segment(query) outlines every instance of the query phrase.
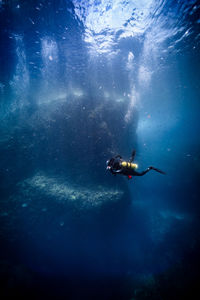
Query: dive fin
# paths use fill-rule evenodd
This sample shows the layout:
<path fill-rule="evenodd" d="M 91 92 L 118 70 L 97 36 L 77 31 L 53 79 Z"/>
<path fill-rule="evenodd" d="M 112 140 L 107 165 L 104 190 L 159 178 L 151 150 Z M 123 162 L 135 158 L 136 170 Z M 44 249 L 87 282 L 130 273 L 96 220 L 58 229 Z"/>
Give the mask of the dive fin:
<path fill-rule="evenodd" d="M 152 169 L 164 175 L 165 175 L 167 174 L 163 171 L 157 168 L 153 167 L 151 167 Z"/>

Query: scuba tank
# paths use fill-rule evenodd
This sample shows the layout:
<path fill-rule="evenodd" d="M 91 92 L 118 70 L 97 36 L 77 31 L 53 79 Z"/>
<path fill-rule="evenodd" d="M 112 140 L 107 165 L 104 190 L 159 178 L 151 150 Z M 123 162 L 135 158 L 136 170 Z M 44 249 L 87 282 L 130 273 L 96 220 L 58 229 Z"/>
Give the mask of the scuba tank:
<path fill-rule="evenodd" d="M 132 169 L 137 169 L 138 167 L 138 165 L 137 164 L 124 161 L 122 161 L 121 164 L 122 167 Z"/>

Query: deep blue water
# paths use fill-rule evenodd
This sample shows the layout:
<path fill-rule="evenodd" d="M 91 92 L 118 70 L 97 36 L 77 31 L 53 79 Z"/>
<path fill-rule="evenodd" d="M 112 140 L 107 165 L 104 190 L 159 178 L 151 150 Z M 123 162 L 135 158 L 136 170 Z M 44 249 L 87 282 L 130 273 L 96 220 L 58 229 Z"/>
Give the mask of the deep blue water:
<path fill-rule="evenodd" d="M 26 0 L 6 1 L 0 0 L 0 186 L 1 190 L 0 223 L 0 286 L 3 299 L 16 296 L 26 299 L 118 299 L 126 300 L 157 299 L 191 299 L 195 290 L 199 293 L 200 209 L 199 200 L 200 146 L 199 135 L 200 91 L 200 1 L 144 0 L 127 1 L 117 0 L 91 1 L 46 0 L 40 1 Z M 151 164 L 168 173 L 164 176 L 152 171 L 142 177 L 129 179 L 107 173 L 105 161 L 117 153 L 129 160 L 132 149 L 136 149 L 136 161 L 141 171 Z"/>

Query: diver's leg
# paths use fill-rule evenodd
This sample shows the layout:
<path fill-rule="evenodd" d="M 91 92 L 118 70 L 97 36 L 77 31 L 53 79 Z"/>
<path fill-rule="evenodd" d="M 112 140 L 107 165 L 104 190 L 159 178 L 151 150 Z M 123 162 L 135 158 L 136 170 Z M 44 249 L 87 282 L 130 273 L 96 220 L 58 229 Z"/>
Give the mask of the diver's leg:
<path fill-rule="evenodd" d="M 132 152 L 132 153 L 131 157 L 129 161 L 131 164 L 134 160 L 136 152 L 135 148 Z"/>
<path fill-rule="evenodd" d="M 141 172 L 134 171 L 134 176 L 143 176 L 144 175 L 151 170 L 151 167 L 148 167 L 147 169 Z"/>
<path fill-rule="evenodd" d="M 144 175 L 151 170 L 154 170 L 164 175 L 165 174 L 167 174 L 161 170 L 156 168 L 152 166 L 151 166 L 149 167 L 145 170 L 146 171 L 140 172 L 134 171 L 134 176 L 143 176 Z"/>

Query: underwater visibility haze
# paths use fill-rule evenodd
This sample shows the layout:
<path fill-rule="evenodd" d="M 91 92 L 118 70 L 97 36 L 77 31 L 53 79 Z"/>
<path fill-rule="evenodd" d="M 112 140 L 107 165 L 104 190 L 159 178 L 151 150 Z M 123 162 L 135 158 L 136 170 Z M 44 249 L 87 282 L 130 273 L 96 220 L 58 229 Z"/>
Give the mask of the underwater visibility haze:
<path fill-rule="evenodd" d="M 200 96 L 200 2 L 192 0 L 87 0 L 28 0 L 0 0 L 0 212 L 0 295 L 5 299 L 16 296 L 26 299 L 118 299 L 126 300 L 161 299 L 192 299 L 192 293 L 197 290 L 200 279 L 200 206 L 199 202 L 200 148 L 199 132 Z M 130 180 L 122 176 L 112 176 L 106 169 L 106 160 L 118 154 L 129 160 L 133 149 L 137 149 L 135 160 L 141 171 L 152 165 L 166 172 L 165 176 L 153 171 L 141 177 L 135 177 Z"/>

